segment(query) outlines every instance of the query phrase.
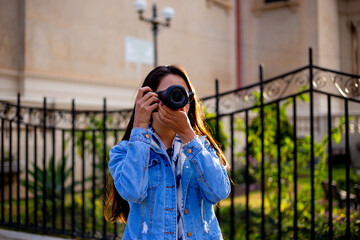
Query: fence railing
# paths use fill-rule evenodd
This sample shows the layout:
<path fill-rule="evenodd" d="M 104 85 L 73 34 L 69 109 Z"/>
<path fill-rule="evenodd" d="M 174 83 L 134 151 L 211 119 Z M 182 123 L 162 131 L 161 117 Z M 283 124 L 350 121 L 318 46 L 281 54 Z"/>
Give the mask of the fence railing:
<path fill-rule="evenodd" d="M 231 142 L 228 150 L 232 167 L 230 175 L 236 184 L 240 172 L 244 175 L 245 193 L 241 209 L 241 204 L 236 203 L 236 190 L 231 192 L 229 209 L 220 210 L 218 215 L 223 216 L 225 210 L 229 212 L 226 223 L 230 226 L 227 237 L 233 239 L 332 239 L 336 238 L 351 239 L 359 239 L 359 201 L 358 186 L 360 182 L 359 172 L 354 169 L 359 168 L 360 124 L 359 118 L 360 106 L 360 77 L 312 65 L 311 48 L 309 54 L 309 65 L 268 80 L 263 80 L 263 70 L 260 65 L 259 72 L 260 83 L 220 94 L 217 90 L 216 95 L 202 99 L 205 107 L 213 113 L 213 129 L 221 143 Z M 304 120 L 304 116 L 308 123 L 308 130 L 299 130 L 298 119 Z M 334 149 L 343 149 L 340 161 L 335 163 Z M 252 191 L 252 198 L 250 192 L 251 182 L 259 183 L 260 191 Z M 333 181 L 342 180 L 342 190 Z M 230 139 L 226 139 L 226 132 L 230 133 Z M 261 199 L 257 205 L 253 203 Z M 338 171 L 344 166 L 343 172 Z M 334 206 L 335 201 L 340 204 Z M 337 206 L 345 207 L 345 210 Z"/>
<path fill-rule="evenodd" d="M 230 175 L 234 182 L 230 197 L 219 204 L 217 214 L 226 239 L 333 239 L 341 237 L 356 239 L 360 234 L 359 196 L 355 184 L 360 184 L 360 178 L 356 170 L 360 154 L 356 155 L 356 146 L 360 130 L 360 77 L 314 66 L 310 50 L 309 65 L 268 80 L 263 79 L 263 68 L 259 69 L 259 83 L 231 91 L 220 93 L 216 81 L 216 95 L 201 99 L 208 112 L 208 123 L 231 163 Z M 109 224 L 103 218 L 103 194 L 106 189 L 107 165 L 109 148 L 120 140 L 130 116 L 130 110 L 108 111 L 105 101 L 102 111 L 78 111 L 73 100 L 72 110 L 50 109 L 45 99 L 41 108 L 23 106 L 19 95 L 16 103 L 0 101 L 1 140 L 1 184 L 0 225 L 16 229 L 83 238 L 112 239 L 122 236 L 124 225 L 119 223 Z M 342 149 L 340 158 L 335 165 L 335 149 Z M 300 122 L 308 121 L 308 127 L 301 129 Z"/>
<path fill-rule="evenodd" d="M 94 238 L 114 237 L 124 228 L 121 224 L 107 224 L 102 216 L 103 210 L 103 195 L 108 174 L 107 165 L 109 148 L 117 143 L 129 119 L 131 111 L 127 110 L 117 111 L 107 111 L 105 99 L 103 111 L 76 111 L 74 100 L 71 110 L 48 109 L 45 97 L 42 108 L 26 107 L 21 105 L 20 96 L 18 96 L 18 103 L 0 102 L 1 112 L 1 225 L 21 229 L 38 231 L 51 234 L 69 235 L 73 237 Z"/>

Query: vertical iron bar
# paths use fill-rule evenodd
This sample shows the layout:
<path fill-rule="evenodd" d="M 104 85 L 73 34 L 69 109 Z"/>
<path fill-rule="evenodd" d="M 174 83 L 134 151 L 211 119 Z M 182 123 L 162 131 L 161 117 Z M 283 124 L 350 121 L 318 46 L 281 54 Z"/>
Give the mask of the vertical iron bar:
<path fill-rule="evenodd" d="M 65 230 L 65 172 L 65 163 L 67 156 L 65 156 L 65 131 L 66 130 L 62 129 L 62 145 L 61 152 L 62 150 L 61 157 L 62 161 L 61 168 L 61 227 L 63 233 Z"/>
<path fill-rule="evenodd" d="M 47 112 L 46 114 L 47 109 L 46 102 L 46 98 L 44 98 L 43 101 L 43 184 L 43 204 L 42 209 L 43 213 L 43 231 L 45 232 L 47 220 L 47 184 L 46 173 L 47 175 L 46 166 L 46 122 Z"/>
<path fill-rule="evenodd" d="M 38 175 L 37 156 L 37 127 L 35 124 L 34 129 L 34 224 L 36 229 L 38 226 L 38 198 L 37 194 L 38 182 Z"/>
<path fill-rule="evenodd" d="M 153 21 L 151 22 L 152 24 L 153 37 L 154 43 L 154 68 L 157 67 L 157 58 L 158 60 L 157 51 L 157 41 L 158 27 L 158 23 L 157 21 Z M 153 6 L 153 19 L 157 19 L 157 9 L 155 3 Z"/>
<path fill-rule="evenodd" d="M 310 145 L 311 151 L 310 161 L 311 173 L 311 240 L 315 240 L 315 205 L 314 203 L 315 199 L 314 178 L 315 180 L 314 171 L 314 164 L 315 166 L 314 159 L 314 112 L 313 85 L 313 67 L 312 54 L 312 50 L 310 47 L 309 52 L 309 83 L 310 93 L 309 91 L 310 97 L 310 141 L 311 147 Z"/>
<path fill-rule="evenodd" d="M 328 184 L 329 182 L 328 196 L 327 196 L 329 203 L 329 223 L 328 221 L 329 227 L 329 240 L 333 240 L 333 221 L 332 212 L 333 208 L 332 187 L 332 164 L 333 166 L 332 159 L 332 133 L 331 129 L 332 129 L 331 109 L 331 96 L 329 95 L 327 96 L 328 108 Z"/>
<path fill-rule="evenodd" d="M 278 230 L 278 239 L 280 240 L 282 237 L 282 222 L 281 203 L 281 193 L 282 189 L 281 182 L 281 134 L 280 127 L 281 129 L 280 116 L 280 102 L 277 102 L 276 106 L 277 110 L 276 112 L 277 118 L 277 132 L 276 136 L 277 146 L 277 157 L 278 177 L 278 205 L 278 226 L 277 224 Z"/>
<path fill-rule="evenodd" d="M 249 174 L 249 114 L 247 110 L 245 113 L 245 114 L 246 136 L 246 176 L 245 174 L 246 180 L 246 210 L 245 214 L 246 222 L 246 240 L 249 240 L 250 236 L 250 224 L 249 205 L 249 187 L 250 183 Z"/>
<path fill-rule="evenodd" d="M 82 226 L 82 236 L 84 236 L 85 232 L 85 131 L 87 130 L 83 130 L 82 133 L 82 143 L 81 147 L 82 155 L 82 206 L 81 210 Z"/>
<path fill-rule="evenodd" d="M 12 177 L 13 179 L 12 170 L 12 160 L 13 162 L 12 153 L 12 122 L 10 119 L 9 124 L 9 222 L 11 225 L 12 221 L 12 184 L 13 186 Z"/>
<path fill-rule="evenodd" d="M 16 187 L 17 185 L 17 222 L 18 226 L 20 223 L 20 125 L 21 121 L 20 112 L 20 95 L 18 92 L 17 99 L 17 114 L 16 112 L 17 118 L 17 173 L 16 171 L 17 182 Z"/>
<path fill-rule="evenodd" d="M 115 138 L 114 142 L 115 146 L 118 142 L 118 131 L 116 130 L 114 130 L 114 140 Z"/>
<path fill-rule="evenodd" d="M 231 196 L 230 194 L 231 199 L 230 218 L 230 239 L 233 240 L 235 236 L 235 232 L 234 213 L 234 184 L 231 184 Z M 234 125 L 234 115 L 232 114 L 230 115 L 231 139 L 231 169 L 230 176 L 231 174 L 231 179 L 234 179 Z"/>
<path fill-rule="evenodd" d="M 114 238 L 112 239 L 116 239 L 118 234 L 117 229 L 117 224 L 118 224 L 116 220 L 114 223 Z M 114 129 L 114 145 L 116 145 L 118 140 L 118 135 L 117 130 Z"/>
<path fill-rule="evenodd" d="M 106 190 L 106 171 L 107 167 L 106 154 L 106 142 L 107 134 L 106 123 L 107 115 L 106 102 L 106 98 L 104 98 L 103 101 L 103 141 L 103 160 L 102 158 L 103 164 L 103 192 L 107 191 Z M 107 219 L 103 218 L 103 235 L 106 239 L 106 226 L 107 228 L 106 220 Z M 103 210 L 105 210 L 105 206 L 103 206 Z"/>
<path fill-rule="evenodd" d="M 72 120 L 71 137 L 72 141 L 71 154 L 71 165 L 72 169 L 71 174 L 71 183 L 72 181 L 71 188 L 71 226 L 72 236 L 75 236 L 75 101 L 73 98 L 72 103 Z"/>
<path fill-rule="evenodd" d="M 116 221 L 113 223 L 114 227 L 114 234 L 113 239 L 116 240 L 117 238 L 117 221 Z"/>
<path fill-rule="evenodd" d="M 96 164 L 95 160 L 96 160 L 95 154 L 96 152 L 95 139 L 96 135 L 95 134 L 95 130 L 92 130 L 92 232 L 93 236 L 95 236 L 96 228 L 95 207 L 96 208 L 95 204 L 96 192 L 95 194 L 96 176 Z"/>
<path fill-rule="evenodd" d="M 3 118 L 1 118 L 1 160 L 2 158 L 1 163 L 1 223 L 4 223 L 5 221 L 5 216 L 4 197 L 4 188 L 5 184 L 4 183 L 5 179 L 4 166 L 5 159 L 4 144 L 4 122 L 5 122 Z"/>
<path fill-rule="evenodd" d="M 53 160 L 51 168 L 52 170 L 52 175 L 51 173 L 52 179 L 52 228 L 55 229 L 56 227 L 56 218 L 57 214 L 56 207 L 56 192 L 57 188 L 56 183 L 55 169 L 56 155 L 56 134 L 55 127 L 52 127 L 52 152 Z"/>
<path fill-rule="evenodd" d="M 215 108 L 216 114 L 216 119 L 215 130 L 216 138 L 215 140 L 220 143 L 219 132 L 219 82 L 217 78 L 215 81 L 215 85 L 216 103 L 216 110 Z M 216 214 L 219 222 L 221 222 L 221 219 L 219 207 L 217 207 L 216 210 Z"/>
<path fill-rule="evenodd" d="M 260 82 L 260 99 L 261 105 L 260 105 L 261 131 L 261 202 L 262 200 L 261 207 L 261 236 L 262 240 L 265 240 L 265 202 L 265 175 L 264 171 L 265 171 L 264 167 L 265 163 L 265 157 L 264 136 L 264 130 L 265 132 L 264 125 L 264 109 L 263 88 L 263 68 L 260 64 L 259 68 Z"/>
<path fill-rule="evenodd" d="M 294 234 L 294 239 L 297 240 L 298 238 L 298 227 L 297 223 L 298 219 L 297 202 L 297 196 L 298 192 L 297 185 L 298 176 L 297 167 L 297 110 L 296 97 L 293 97 L 293 131 L 294 147 L 293 151 L 294 161 L 294 218 L 293 222 Z"/>
<path fill-rule="evenodd" d="M 351 224 L 350 219 L 350 156 L 349 129 L 349 107 L 348 100 L 346 97 L 345 102 L 345 137 L 346 157 L 346 239 L 351 239 L 350 224 Z"/>
<path fill-rule="evenodd" d="M 25 226 L 28 227 L 29 225 L 29 180 L 28 176 L 29 172 L 29 126 L 30 125 L 26 124 L 25 133 L 25 173 Z"/>

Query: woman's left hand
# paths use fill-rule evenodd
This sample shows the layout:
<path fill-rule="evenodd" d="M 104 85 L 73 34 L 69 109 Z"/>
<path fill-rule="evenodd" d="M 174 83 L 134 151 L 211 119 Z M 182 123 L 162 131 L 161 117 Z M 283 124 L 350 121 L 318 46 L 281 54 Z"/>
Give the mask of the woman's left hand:
<path fill-rule="evenodd" d="M 163 124 L 171 129 L 179 136 L 182 143 L 186 143 L 192 140 L 196 135 L 192 128 L 186 112 L 185 107 L 182 108 L 177 110 L 173 110 L 169 108 L 162 103 L 160 102 L 158 111 L 159 117 L 159 119 L 162 123 Z"/>

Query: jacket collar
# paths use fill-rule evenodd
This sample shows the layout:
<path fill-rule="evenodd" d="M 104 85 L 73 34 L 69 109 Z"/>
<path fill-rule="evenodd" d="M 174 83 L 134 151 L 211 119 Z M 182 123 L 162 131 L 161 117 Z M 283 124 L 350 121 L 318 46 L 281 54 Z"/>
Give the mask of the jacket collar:
<path fill-rule="evenodd" d="M 165 150 L 165 149 L 164 145 L 162 148 L 162 144 L 163 145 L 160 138 L 156 133 L 152 127 L 150 122 L 148 126 L 148 130 L 151 134 L 151 141 L 150 148 L 155 152 L 162 155 L 168 156 Z"/>

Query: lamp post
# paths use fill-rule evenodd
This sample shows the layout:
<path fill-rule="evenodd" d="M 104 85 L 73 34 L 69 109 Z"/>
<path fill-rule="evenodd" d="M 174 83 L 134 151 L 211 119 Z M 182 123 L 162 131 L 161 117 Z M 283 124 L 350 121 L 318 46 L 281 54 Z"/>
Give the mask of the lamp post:
<path fill-rule="evenodd" d="M 153 4 L 153 8 L 152 9 L 153 13 L 152 18 L 146 18 L 142 15 L 147 6 L 147 2 L 144 0 L 136 0 L 134 3 L 135 10 L 139 13 L 139 19 L 146 22 L 151 24 L 152 26 L 153 35 L 154 47 L 154 67 L 158 66 L 157 65 L 157 37 L 159 26 L 169 27 L 170 26 L 170 22 L 173 17 L 175 13 L 174 9 L 170 7 L 166 7 L 162 10 L 162 14 L 165 19 L 165 22 L 160 22 L 157 16 L 157 8 L 155 4 Z"/>

